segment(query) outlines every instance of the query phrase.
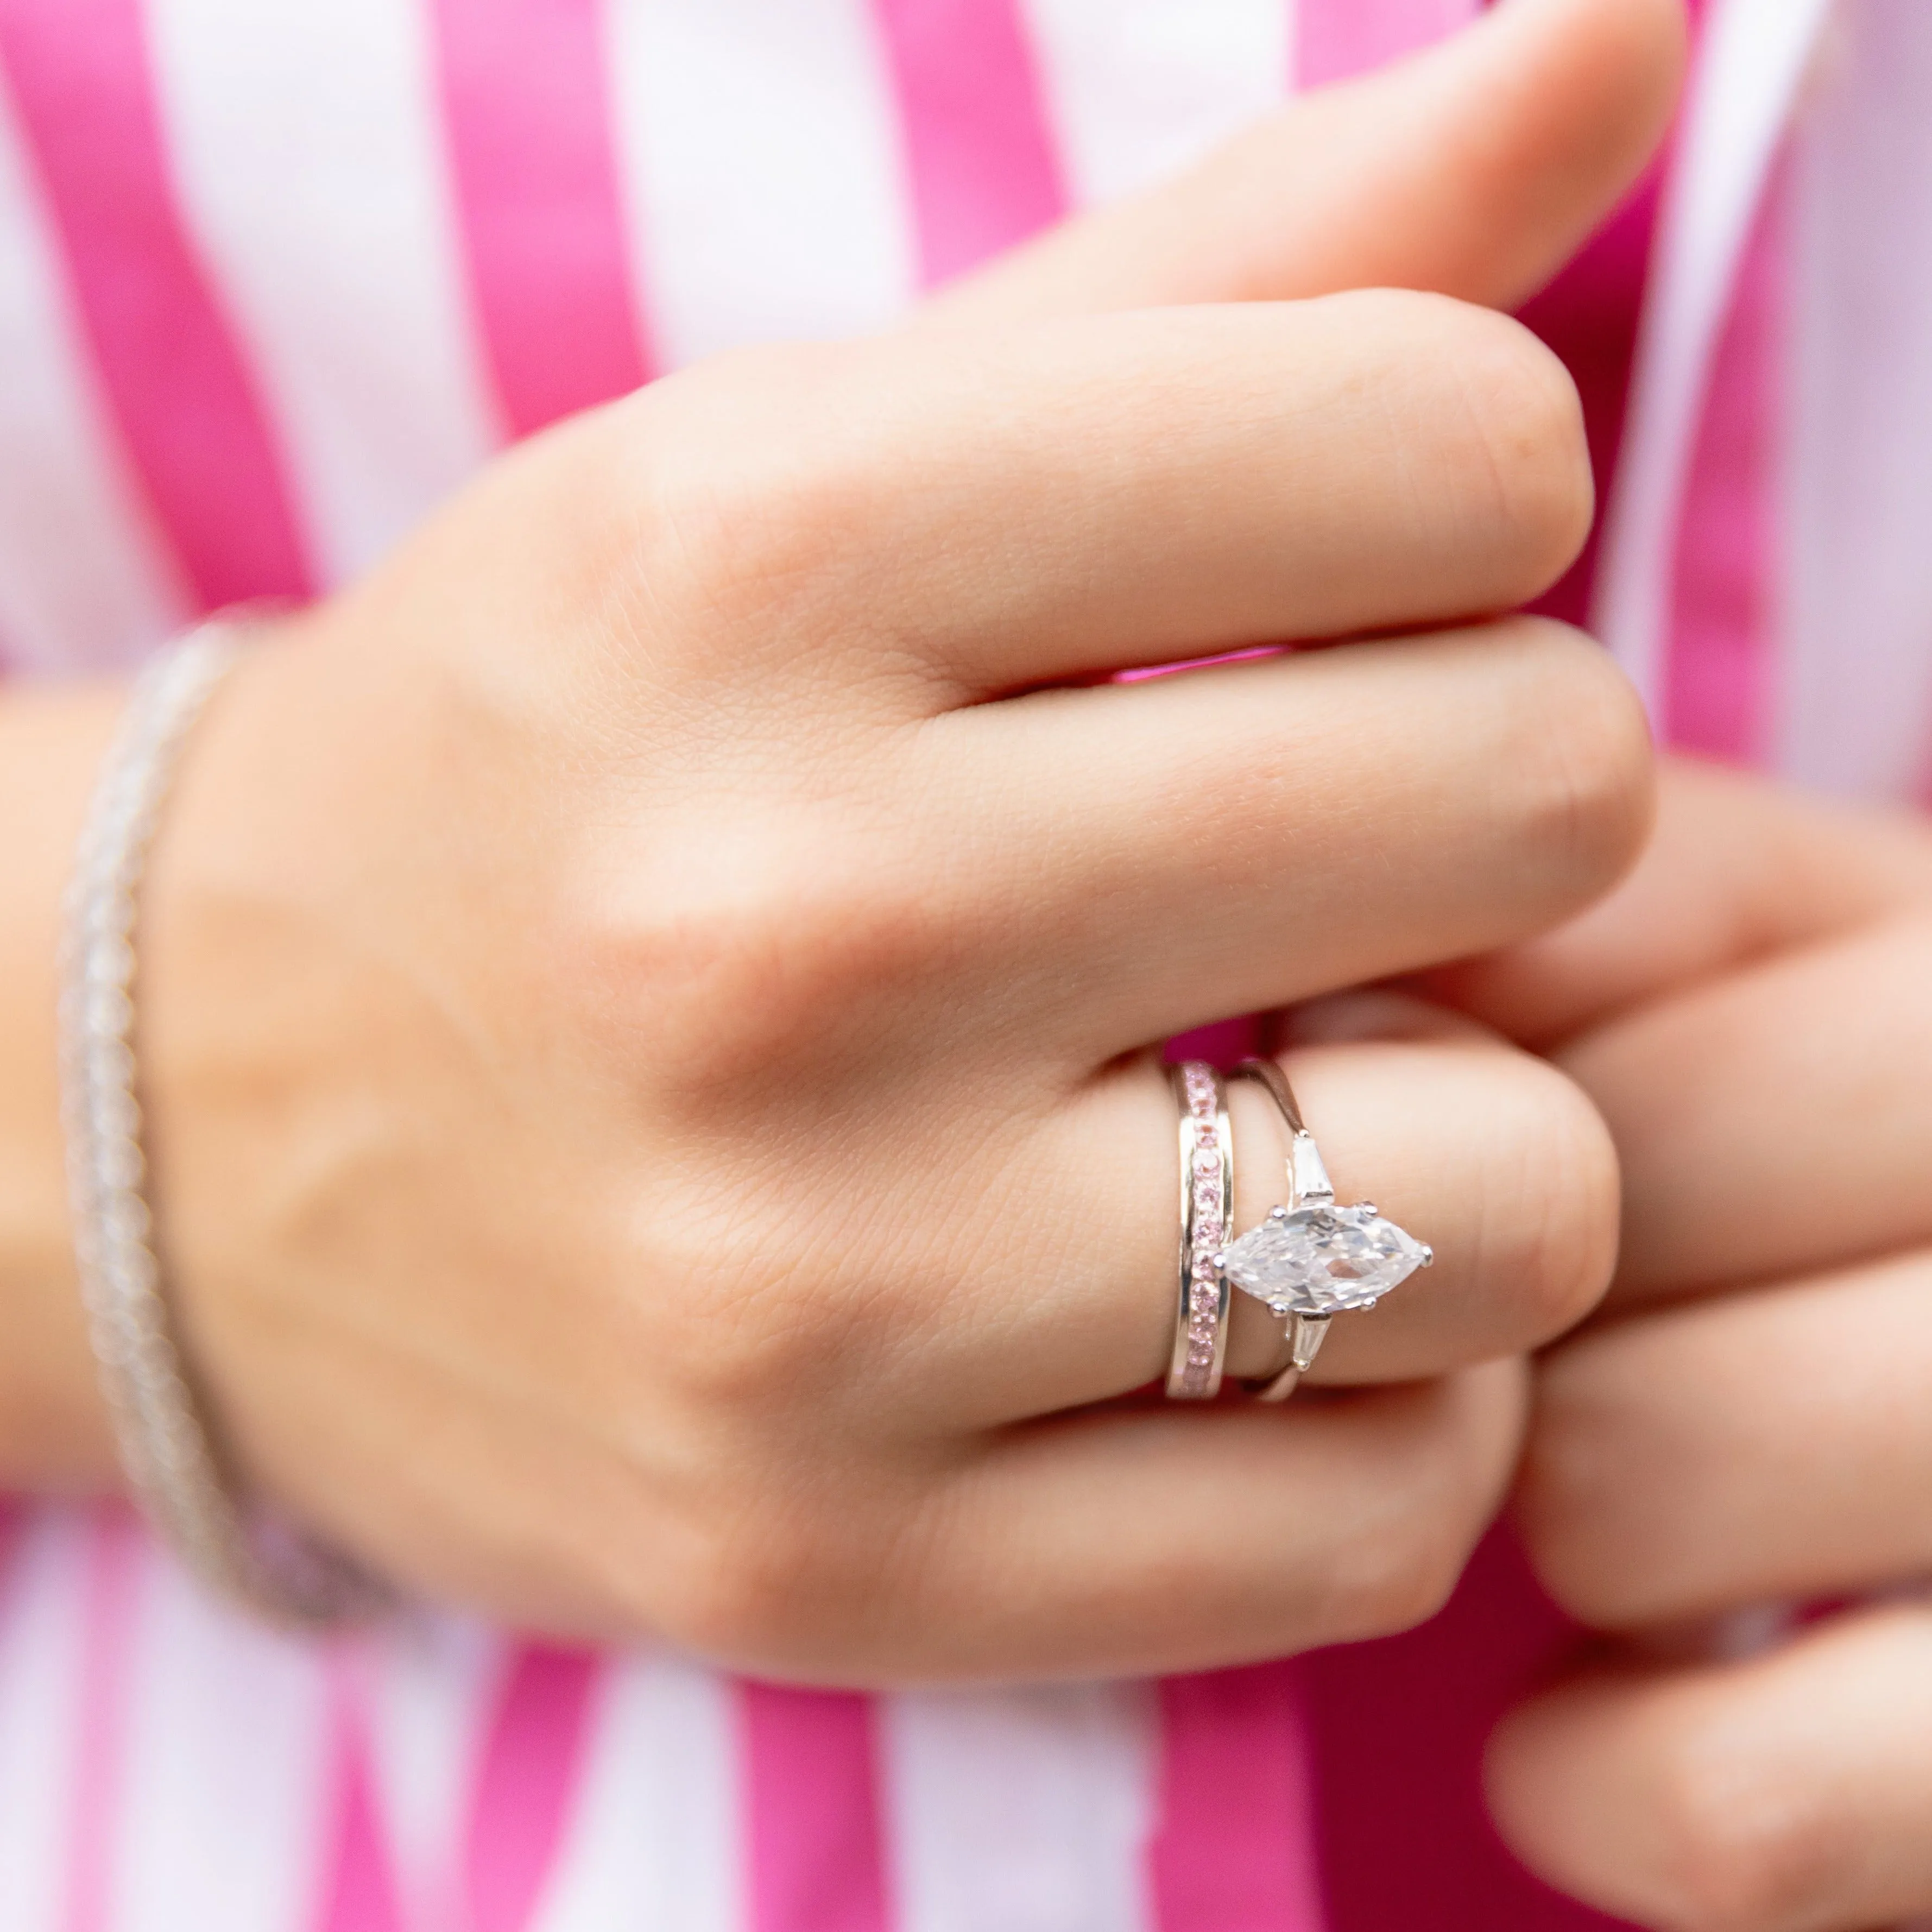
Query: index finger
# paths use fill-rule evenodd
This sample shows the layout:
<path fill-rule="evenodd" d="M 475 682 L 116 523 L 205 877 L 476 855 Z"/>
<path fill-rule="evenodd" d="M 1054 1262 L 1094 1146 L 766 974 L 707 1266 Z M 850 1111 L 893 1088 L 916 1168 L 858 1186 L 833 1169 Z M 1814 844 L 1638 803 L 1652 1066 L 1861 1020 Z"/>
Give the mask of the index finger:
<path fill-rule="evenodd" d="M 754 352 L 659 383 L 613 419 L 622 472 L 644 476 L 643 516 L 626 515 L 656 608 L 671 614 L 662 650 L 704 649 L 703 674 L 716 677 L 717 620 L 732 623 L 735 662 L 760 680 L 802 666 L 816 680 L 850 663 L 868 687 L 889 681 L 923 714 L 1034 686 L 1273 643 L 1436 623 L 1517 605 L 1554 580 L 1583 539 L 1592 491 L 1576 393 L 1561 364 L 1522 328 L 1489 311 L 1430 296 L 1380 290 L 1293 304 L 1174 309 L 1040 325 L 981 336 L 925 334 L 860 345 Z"/>

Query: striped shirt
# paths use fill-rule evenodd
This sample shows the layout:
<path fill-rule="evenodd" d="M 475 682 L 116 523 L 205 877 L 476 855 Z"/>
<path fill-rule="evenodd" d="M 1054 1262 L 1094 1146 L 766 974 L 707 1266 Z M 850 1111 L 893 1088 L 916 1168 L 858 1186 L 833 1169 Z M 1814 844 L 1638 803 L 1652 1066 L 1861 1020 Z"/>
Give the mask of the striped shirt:
<path fill-rule="evenodd" d="M 502 446 L 560 416 L 740 342 L 860 332 L 1068 210 L 1125 194 L 1198 154 L 1290 88 L 1366 67 L 1455 26 L 1474 0 L 0 0 L 0 657 L 22 674 L 125 665 L 201 609 L 244 596 L 318 594 L 355 577 Z M 1499 1546 L 1433 1630 L 1335 1656 L 1166 1682 L 858 1697 L 743 1683 L 664 1652 L 566 1652 L 440 1616 L 352 1642 L 308 1646 L 254 1629 L 200 1594 L 122 1510 L 20 1505 L 0 1520 L 0 1923 L 10 1932 L 1281 1932 L 1589 1924 L 1511 1875 L 1479 1835 L 1467 1745 L 1548 1623 Z M 1711 0 L 1697 75 L 1660 196 L 1640 196 L 1532 313 L 1576 370 L 1604 473 L 1621 452 L 1595 577 L 1596 618 L 1676 740 L 1839 789 L 1922 794 L 1932 754 L 1932 10 L 1908 1 Z M 1580 616 L 1591 592 L 1580 574 L 1556 598 Z"/>

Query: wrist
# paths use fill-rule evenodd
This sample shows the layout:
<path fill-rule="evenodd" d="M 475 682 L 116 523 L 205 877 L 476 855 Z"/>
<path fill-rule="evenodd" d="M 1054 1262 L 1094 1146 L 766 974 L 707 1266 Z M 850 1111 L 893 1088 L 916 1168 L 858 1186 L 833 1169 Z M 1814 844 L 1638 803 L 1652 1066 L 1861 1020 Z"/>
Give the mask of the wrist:
<path fill-rule="evenodd" d="M 11 694 L 0 708 L 0 1486 L 30 1492 L 72 1492 L 119 1486 L 112 1432 L 97 1380 L 74 1267 L 59 1106 L 57 1037 L 58 955 L 63 904 L 88 796 L 125 700 L 122 686 L 100 685 L 75 690 Z"/>

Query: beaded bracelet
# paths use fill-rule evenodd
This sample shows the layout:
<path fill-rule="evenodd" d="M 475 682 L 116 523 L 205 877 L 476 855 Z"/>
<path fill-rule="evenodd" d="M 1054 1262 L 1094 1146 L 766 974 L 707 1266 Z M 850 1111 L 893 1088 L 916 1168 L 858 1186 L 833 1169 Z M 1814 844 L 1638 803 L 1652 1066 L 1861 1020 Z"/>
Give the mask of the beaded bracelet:
<path fill-rule="evenodd" d="M 160 808 L 184 742 L 206 703 L 242 650 L 241 627 L 232 620 L 212 621 L 158 656 L 137 681 L 89 805 L 66 910 L 61 976 L 62 1089 L 76 1262 L 94 1354 L 124 1471 L 148 1518 L 202 1581 L 276 1623 L 316 1628 L 367 1616 L 386 1600 L 380 1587 L 356 1567 L 244 1502 L 227 1480 L 183 1362 L 153 1244 L 134 1048 L 137 920 L 141 885 Z"/>

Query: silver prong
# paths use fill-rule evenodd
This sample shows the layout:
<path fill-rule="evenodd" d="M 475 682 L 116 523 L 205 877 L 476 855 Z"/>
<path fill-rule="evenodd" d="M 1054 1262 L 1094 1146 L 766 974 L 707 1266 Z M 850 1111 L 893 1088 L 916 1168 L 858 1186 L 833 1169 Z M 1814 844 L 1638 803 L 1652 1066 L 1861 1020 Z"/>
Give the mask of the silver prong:
<path fill-rule="evenodd" d="M 1421 1257 L 1420 1265 L 1425 1268 L 1432 1265 L 1435 1258 L 1435 1252 L 1432 1246 L 1426 1244 L 1421 1245 Z"/>
<path fill-rule="evenodd" d="M 1359 1211 L 1366 1215 L 1375 1216 L 1378 1214 L 1378 1210 L 1373 1202 L 1364 1201 L 1357 1204 Z"/>
<path fill-rule="evenodd" d="M 1290 1211 L 1286 1206 L 1278 1205 L 1270 1210 L 1268 1219 L 1276 1221 L 1285 1221 L 1290 1217 Z"/>

